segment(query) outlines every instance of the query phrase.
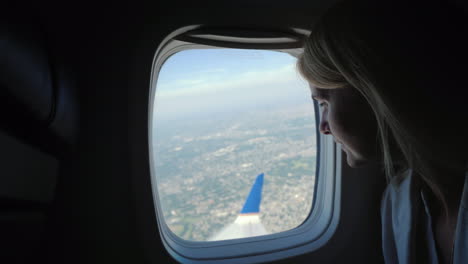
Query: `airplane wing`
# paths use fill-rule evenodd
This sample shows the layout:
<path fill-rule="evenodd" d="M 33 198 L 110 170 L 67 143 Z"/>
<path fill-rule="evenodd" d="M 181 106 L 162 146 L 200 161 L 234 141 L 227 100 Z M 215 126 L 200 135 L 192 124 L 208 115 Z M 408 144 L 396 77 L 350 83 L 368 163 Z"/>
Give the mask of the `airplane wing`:
<path fill-rule="evenodd" d="M 220 232 L 210 238 L 209 241 L 224 240 L 257 236 L 269 234 L 261 222 L 259 217 L 260 207 L 262 192 L 264 173 L 260 173 L 257 177 L 245 202 L 243 207 L 235 221 L 231 224 L 222 229 Z"/>

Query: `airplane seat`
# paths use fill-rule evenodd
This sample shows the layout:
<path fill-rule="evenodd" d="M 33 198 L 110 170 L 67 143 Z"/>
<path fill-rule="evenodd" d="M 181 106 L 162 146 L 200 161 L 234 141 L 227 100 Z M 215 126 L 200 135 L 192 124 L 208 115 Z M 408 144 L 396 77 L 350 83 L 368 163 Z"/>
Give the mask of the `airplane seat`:
<path fill-rule="evenodd" d="M 48 239 L 50 217 L 53 213 L 57 186 L 60 175 L 68 161 L 75 136 L 76 124 L 74 96 L 65 72 L 56 57 L 52 56 L 45 30 L 33 19 L 12 17 L 0 19 L 0 155 L 1 159 L 0 176 L 0 262 L 11 263 L 23 263 L 40 260 L 44 254 Z"/>

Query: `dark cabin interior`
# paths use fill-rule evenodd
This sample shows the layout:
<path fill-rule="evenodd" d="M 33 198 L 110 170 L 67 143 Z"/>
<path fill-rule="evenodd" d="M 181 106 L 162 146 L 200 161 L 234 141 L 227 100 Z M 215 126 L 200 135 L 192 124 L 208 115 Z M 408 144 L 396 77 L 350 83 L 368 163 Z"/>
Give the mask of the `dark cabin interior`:
<path fill-rule="evenodd" d="M 159 43 L 170 33 L 183 26 L 202 24 L 225 28 L 235 28 L 253 30 L 281 30 L 289 27 L 308 28 L 331 3 L 326 1 L 242 1 L 225 2 L 215 1 L 201 1 L 182 3 L 168 1 L 86 3 L 79 1 L 64 2 L 40 1 L 26 7 L 18 3 L 3 10 L 5 15 L 0 18 L 0 119 L 0 155 L 2 159 L 0 178 L 0 260 L 6 263 L 177 263 L 166 251 L 159 236 L 150 183 L 148 144 L 148 100 L 152 61 Z M 274 263 L 382 263 L 379 214 L 380 198 L 386 181 L 378 168 L 351 169 L 344 164 L 343 169 L 342 208 L 339 226 L 331 241 L 320 250 L 304 255 L 279 261 Z"/>

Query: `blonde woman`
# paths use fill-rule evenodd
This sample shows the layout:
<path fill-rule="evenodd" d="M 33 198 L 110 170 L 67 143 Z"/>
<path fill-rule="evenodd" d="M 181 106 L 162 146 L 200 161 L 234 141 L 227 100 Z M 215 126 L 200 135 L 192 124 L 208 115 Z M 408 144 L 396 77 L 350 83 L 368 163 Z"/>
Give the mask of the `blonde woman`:
<path fill-rule="evenodd" d="M 468 115 L 465 92 L 468 88 L 468 51 L 466 17 L 461 8 L 445 3 L 390 2 L 386 4 L 380 1 L 349 1 L 339 3 L 331 8 L 314 24 L 311 34 L 305 42 L 304 51 L 298 62 L 298 69 L 310 85 L 313 99 L 320 105 L 322 113 L 320 124 L 321 133 L 333 136 L 336 142 L 341 143 L 349 165 L 355 168 L 374 161 L 381 162 L 389 183 L 382 200 L 382 244 L 385 263 L 468 263 L 468 186 L 467 181 L 468 145 Z"/>

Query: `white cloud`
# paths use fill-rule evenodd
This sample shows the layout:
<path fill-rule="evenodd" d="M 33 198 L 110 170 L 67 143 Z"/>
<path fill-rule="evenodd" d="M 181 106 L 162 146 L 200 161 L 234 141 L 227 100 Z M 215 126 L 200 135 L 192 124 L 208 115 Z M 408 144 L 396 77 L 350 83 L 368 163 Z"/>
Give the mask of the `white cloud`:
<path fill-rule="evenodd" d="M 199 95 L 214 93 L 218 93 L 222 91 L 235 90 L 240 93 L 243 90 L 250 90 L 254 87 L 269 85 L 276 86 L 293 81 L 297 81 L 299 77 L 295 70 L 294 64 L 291 64 L 278 69 L 266 71 L 252 71 L 246 72 L 238 76 L 232 76 L 222 79 L 218 78 L 206 79 L 182 80 L 178 80 L 172 83 L 161 83 L 157 88 L 157 96 L 161 98 L 169 98 Z"/>
<path fill-rule="evenodd" d="M 302 103 L 310 100 L 310 93 L 306 81 L 302 80 L 296 70 L 294 64 L 291 64 L 274 70 L 254 71 L 246 72 L 236 76 L 230 76 L 224 79 L 219 78 L 205 79 L 180 80 L 171 84 L 160 84 L 156 92 L 155 110 L 158 112 L 158 116 L 169 116 L 208 112 L 229 111 L 232 109 L 249 109 L 264 104 L 280 104 L 283 102 L 295 100 Z M 183 83 L 186 88 L 177 85 Z"/>

